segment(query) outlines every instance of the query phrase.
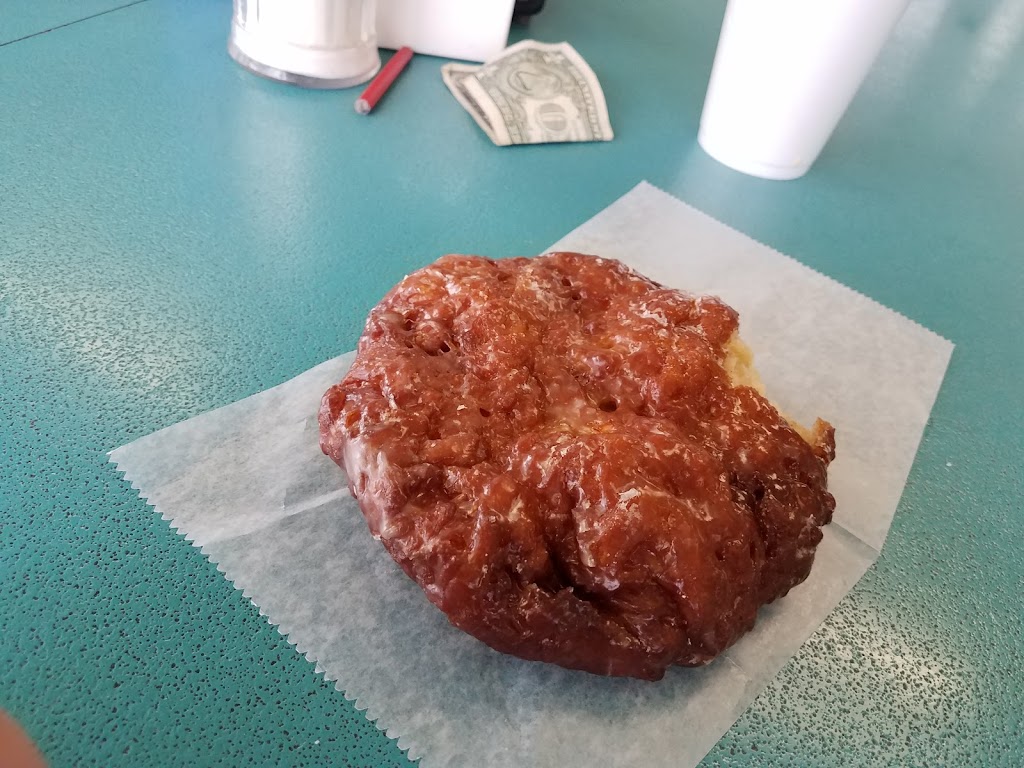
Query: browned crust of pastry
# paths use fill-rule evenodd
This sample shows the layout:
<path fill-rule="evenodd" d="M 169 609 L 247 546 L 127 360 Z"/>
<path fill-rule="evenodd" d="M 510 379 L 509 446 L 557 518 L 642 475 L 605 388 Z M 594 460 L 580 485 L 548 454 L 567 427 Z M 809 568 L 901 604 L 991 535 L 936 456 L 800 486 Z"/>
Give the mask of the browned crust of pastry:
<path fill-rule="evenodd" d="M 820 419 L 803 437 L 757 389 L 739 382 L 731 355 L 738 327 L 737 313 L 716 298 L 693 296 L 659 286 L 616 261 L 566 252 L 541 257 L 497 260 L 449 255 L 402 280 L 370 313 L 354 364 L 344 380 L 325 394 L 320 413 L 321 447 L 345 472 L 372 532 L 453 624 L 502 652 L 597 673 L 659 679 L 669 665 L 706 664 L 753 626 L 758 607 L 782 596 L 806 578 L 835 502 L 826 489 L 827 466 L 834 456 L 834 430 Z"/>

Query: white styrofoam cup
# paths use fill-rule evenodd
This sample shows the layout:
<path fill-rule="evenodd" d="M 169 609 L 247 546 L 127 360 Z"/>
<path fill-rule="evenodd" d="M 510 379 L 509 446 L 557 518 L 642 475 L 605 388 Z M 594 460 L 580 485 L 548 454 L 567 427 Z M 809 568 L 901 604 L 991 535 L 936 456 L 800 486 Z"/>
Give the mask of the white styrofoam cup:
<path fill-rule="evenodd" d="M 720 162 L 744 173 L 771 179 L 795 179 L 807 172 L 825 145 L 910 0 L 729 0 L 702 113 L 698 140 L 704 151 Z"/>

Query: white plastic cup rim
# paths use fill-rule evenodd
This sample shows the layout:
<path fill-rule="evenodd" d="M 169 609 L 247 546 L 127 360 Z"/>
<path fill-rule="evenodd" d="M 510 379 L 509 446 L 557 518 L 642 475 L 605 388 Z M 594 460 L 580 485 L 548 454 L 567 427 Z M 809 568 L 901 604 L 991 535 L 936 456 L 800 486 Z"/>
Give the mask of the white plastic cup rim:
<path fill-rule="evenodd" d="M 717 144 L 714 135 L 705 130 L 702 122 L 698 135 L 698 142 L 704 152 L 718 162 L 732 169 L 745 174 L 772 180 L 793 180 L 801 177 L 807 173 L 813 163 L 814 157 L 804 164 L 790 165 L 783 165 L 766 162 L 753 156 L 746 156 L 727 146 Z"/>

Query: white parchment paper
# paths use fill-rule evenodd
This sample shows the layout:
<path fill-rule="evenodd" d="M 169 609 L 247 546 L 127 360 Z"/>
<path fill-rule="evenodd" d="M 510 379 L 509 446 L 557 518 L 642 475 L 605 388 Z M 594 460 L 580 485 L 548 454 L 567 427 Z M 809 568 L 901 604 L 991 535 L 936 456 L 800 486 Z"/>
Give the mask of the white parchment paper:
<path fill-rule="evenodd" d="M 787 413 L 809 423 L 819 414 L 836 426 L 838 457 L 830 469 L 830 487 L 838 500 L 834 522 L 826 528 L 810 578 L 783 599 L 763 609 L 754 630 L 707 668 L 671 670 L 660 683 L 603 678 L 503 656 L 452 627 L 371 537 L 340 471 L 319 452 L 316 415 L 322 393 L 346 373 L 352 353 L 326 362 L 277 387 L 157 432 L 111 452 L 112 460 L 150 504 L 208 556 L 318 669 L 427 768 L 474 766 L 670 766 L 677 768 L 695 765 L 878 557 L 952 351 L 952 344 L 898 314 L 764 246 L 644 183 L 553 246 L 618 258 L 665 285 L 719 295 L 740 312 L 742 336 L 752 347 L 769 394 Z"/>

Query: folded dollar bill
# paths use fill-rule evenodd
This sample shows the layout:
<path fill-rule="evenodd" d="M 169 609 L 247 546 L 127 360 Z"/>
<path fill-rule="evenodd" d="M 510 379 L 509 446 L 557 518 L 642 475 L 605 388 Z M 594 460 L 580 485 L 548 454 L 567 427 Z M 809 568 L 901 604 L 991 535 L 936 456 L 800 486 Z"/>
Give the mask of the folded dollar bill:
<path fill-rule="evenodd" d="M 509 47 L 497 57 L 481 66 L 451 63 L 442 66 L 442 79 L 458 101 L 493 142 L 500 146 L 563 142 L 609 141 L 614 137 L 603 92 L 595 74 L 574 48 L 567 43 L 549 44 L 526 40 Z"/>

